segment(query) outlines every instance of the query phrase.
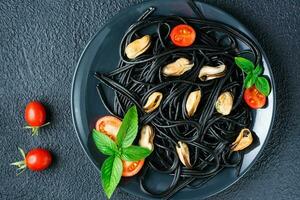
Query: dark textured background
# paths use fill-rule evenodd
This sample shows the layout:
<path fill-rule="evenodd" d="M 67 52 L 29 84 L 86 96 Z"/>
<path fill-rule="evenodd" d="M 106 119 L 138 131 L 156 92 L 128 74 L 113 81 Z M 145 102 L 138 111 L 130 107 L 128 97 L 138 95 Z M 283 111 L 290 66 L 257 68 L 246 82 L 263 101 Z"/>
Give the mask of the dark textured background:
<path fill-rule="evenodd" d="M 70 106 L 70 92 L 72 76 L 80 54 L 89 40 L 105 23 L 122 9 L 142 1 L 135 0 L 113 1 L 99 0 L 79 1 L 75 0 L 65 1 L 52 0 L 30 1 L 8 1 L 0 0 L 0 7 L 0 182 L 0 199 L 16 200 L 21 199 L 104 199 L 104 194 L 100 185 L 98 173 L 87 158 L 81 148 L 72 125 Z M 300 199 L 300 108 L 299 104 L 300 92 L 300 35 L 299 27 L 300 0 L 250 0 L 246 1 L 236 0 L 211 0 L 206 2 L 221 8 L 230 13 L 248 27 L 257 38 L 266 52 L 272 66 L 277 86 L 277 111 L 274 128 L 268 144 L 263 154 L 251 170 L 234 186 L 211 199 Z M 17 177 L 13 168 L 8 165 L 20 157 L 16 146 L 22 147 L 26 150 L 38 146 L 49 148 L 55 154 L 55 163 L 49 170 L 39 173 L 33 173 L 28 171 Z M 37 99 L 45 103 L 51 112 L 51 125 L 43 129 L 38 137 L 30 137 L 30 132 L 21 128 L 25 125 L 23 117 L 23 110 L 28 101 L 33 99 Z M 131 195 L 118 190 L 112 199 L 139 199 Z"/>

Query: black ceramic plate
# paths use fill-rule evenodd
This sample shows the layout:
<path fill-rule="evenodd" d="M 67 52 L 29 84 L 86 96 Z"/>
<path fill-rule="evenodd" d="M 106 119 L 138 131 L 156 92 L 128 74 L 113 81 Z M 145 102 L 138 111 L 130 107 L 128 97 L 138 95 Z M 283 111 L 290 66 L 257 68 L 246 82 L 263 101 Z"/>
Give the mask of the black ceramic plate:
<path fill-rule="evenodd" d="M 131 24 L 148 8 L 152 6 L 157 8 L 154 14 L 169 15 L 175 15 L 192 17 L 196 17 L 192 10 L 185 1 L 175 0 L 166 0 L 162 1 L 156 0 L 142 3 L 122 11 L 100 30 L 88 44 L 81 56 L 73 79 L 71 102 L 73 122 L 81 144 L 85 152 L 95 166 L 99 169 L 102 163 L 104 157 L 95 149 L 90 136 L 91 131 L 95 125 L 95 121 L 101 116 L 107 114 L 97 95 L 96 88 L 98 81 L 93 77 L 94 71 L 108 72 L 114 69 L 119 59 L 118 50 L 122 35 Z M 234 169 L 225 169 L 202 187 L 194 190 L 188 189 L 183 189 L 172 198 L 177 199 L 201 199 L 215 194 L 227 188 L 236 182 L 240 177 L 245 174 L 258 158 L 264 147 L 270 134 L 275 110 L 275 92 L 274 81 L 269 63 L 264 53 L 263 54 L 264 73 L 271 81 L 272 91 L 268 99 L 268 106 L 255 112 L 255 116 L 253 129 L 259 138 L 260 144 L 255 148 L 244 156 L 241 172 L 241 176 L 236 176 Z M 214 7 L 200 2 L 196 2 L 198 7 L 202 10 L 206 18 L 222 22 L 238 29 L 248 35 L 255 41 L 257 41 L 249 31 L 239 22 L 231 16 L 220 10 Z M 140 190 L 137 178 L 134 177 L 129 179 L 123 179 L 120 185 L 122 189 L 128 192 L 144 198 L 151 198 Z M 151 175 L 147 180 L 153 189 L 158 189 L 165 188 L 170 180 L 169 176 L 155 175 Z"/>

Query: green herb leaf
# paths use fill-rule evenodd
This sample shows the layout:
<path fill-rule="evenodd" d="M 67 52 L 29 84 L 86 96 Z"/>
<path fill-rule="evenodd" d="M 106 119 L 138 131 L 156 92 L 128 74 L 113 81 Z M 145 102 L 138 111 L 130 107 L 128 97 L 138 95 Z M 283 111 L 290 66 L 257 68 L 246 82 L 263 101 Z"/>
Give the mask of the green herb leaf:
<path fill-rule="evenodd" d="M 235 57 L 235 62 L 238 67 L 243 71 L 248 74 L 249 73 L 253 71 L 254 69 L 254 64 L 249 60 L 245 58 L 241 57 Z"/>
<path fill-rule="evenodd" d="M 141 160 L 145 158 L 151 154 L 151 151 L 149 149 L 142 147 L 133 145 L 126 148 L 122 149 L 121 159 L 123 160 L 130 161 L 137 161 Z"/>
<path fill-rule="evenodd" d="M 102 153 L 106 155 L 114 155 L 116 151 L 117 153 L 118 151 L 118 150 L 117 146 L 113 140 L 111 139 L 106 135 L 94 129 L 93 132 L 92 136 L 98 150 Z"/>
<path fill-rule="evenodd" d="M 119 157 L 115 156 L 110 156 L 110 157 L 106 159 L 102 165 L 101 170 L 101 180 L 103 188 L 108 198 L 110 198 L 112 195 L 117 186 L 120 181 L 123 169 L 123 165 L 121 160 Z"/>
<path fill-rule="evenodd" d="M 132 106 L 127 112 L 124 117 L 122 121 L 122 123 L 117 135 L 117 143 L 119 147 L 125 148 L 130 146 L 133 142 L 137 135 L 138 129 L 138 115 L 137 111 L 136 106 Z"/>
<path fill-rule="evenodd" d="M 253 69 L 253 74 L 257 76 L 261 75 L 261 74 L 263 71 L 263 67 L 259 65 L 258 64 L 254 70 Z"/>
<path fill-rule="evenodd" d="M 254 85 L 257 78 L 256 74 L 255 76 L 252 72 L 248 74 L 244 80 L 244 86 L 245 88 L 249 88 L 253 85 Z"/>
<path fill-rule="evenodd" d="M 256 80 L 255 85 L 258 90 L 263 94 L 266 96 L 268 96 L 270 92 L 270 85 L 268 80 L 264 77 L 258 77 Z"/>

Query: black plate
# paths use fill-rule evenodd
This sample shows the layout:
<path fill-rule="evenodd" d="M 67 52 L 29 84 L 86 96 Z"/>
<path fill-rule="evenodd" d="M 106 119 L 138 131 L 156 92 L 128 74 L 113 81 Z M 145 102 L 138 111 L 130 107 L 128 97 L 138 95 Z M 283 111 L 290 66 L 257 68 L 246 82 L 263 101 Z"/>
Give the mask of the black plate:
<path fill-rule="evenodd" d="M 98 81 L 93 77 L 94 71 L 108 72 L 114 69 L 119 59 L 118 50 L 121 38 L 128 27 L 148 8 L 152 6 L 157 8 L 154 14 L 169 15 L 175 15 L 191 17 L 196 17 L 192 10 L 185 1 L 175 0 L 166 0 L 162 1 L 156 0 L 154 1 L 141 3 L 130 8 L 123 10 L 101 29 L 88 44 L 81 56 L 74 75 L 71 94 L 71 101 L 73 122 L 79 139 L 82 146 L 87 155 L 95 166 L 99 169 L 104 158 L 95 148 L 91 140 L 90 134 L 95 125 L 96 120 L 101 116 L 107 114 L 97 95 L 96 88 Z M 215 194 L 227 188 L 237 181 L 240 177 L 245 174 L 258 158 L 264 147 L 270 134 L 275 112 L 275 88 L 274 81 L 269 63 L 263 52 L 264 75 L 268 76 L 271 81 L 272 91 L 268 99 L 268 106 L 264 109 L 256 110 L 253 129 L 259 138 L 260 144 L 251 151 L 245 154 L 241 170 L 241 176 L 237 177 L 234 169 L 226 169 L 222 171 L 215 177 L 200 188 L 191 190 L 186 188 L 176 194 L 173 199 L 201 199 Z M 198 7 L 203 11 L 206 18 L 213 20 L 222 22 L 232 26 L 248 35 L 257 43 L 257 41 L 254 37 L 242 24 L 232 17 L 219 9 L 204 3 L 196 2 Z M 134 177 L 129 179 L 123 179 L 120 185 L 122 189 L 128 192 L 144 198 L 151 198 L 140 190 L 137 179 L 138 178 Z M 165 187 L 170 180 L 170 177 L 161 175 L 154 174 L 147 179 L 148 183 L 158 190 Z"/>

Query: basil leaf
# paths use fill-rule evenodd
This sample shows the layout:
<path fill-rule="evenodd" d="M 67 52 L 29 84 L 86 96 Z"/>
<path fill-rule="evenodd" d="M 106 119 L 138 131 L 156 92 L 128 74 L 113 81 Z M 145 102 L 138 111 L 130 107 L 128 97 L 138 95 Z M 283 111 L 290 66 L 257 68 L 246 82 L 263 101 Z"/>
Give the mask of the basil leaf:
<path fill-rule="evenodd" d="M 263 71 L 263 67 L 259 65 L 258 64 L 254 70 L 253 69 L 253 74 L 257 76 L 261 75 L 261 74 Z"/>
<path fill-rule="evenodd" d="M 151 151 L 149 149 L 142 147 L 133 145 L 126 148 L 122 149 L 121 159 L 123 160 L 130 161 L 137 161 L 141 160 L 145 158 L 151 154 Z"/>
<path fill-rule="evenodd" d="M 101 182 L 104 190 L 108 198 L 110 198 L 112 195 L 117 186 L 120 181 L 122 174 L 123 169 L 123 165 L 121 160 L 119 157 L 115 156 L 110 156 L 110 157 L 106 159 L 102 165 L 101 170 Z"/>
<path fill-rule="evenodd" d="M 249 73 L 253 71 L 254 69 L 254 64 L 249 60 L 245 58 L 241 57 L 235 57 L 235 62 L 238 67 L 243 71 L 248 74 Z"/>
<path fill-rule="evenodd" d="M 264 77 L 258 77 L 255 83 L 256 88 L 260 91 L 263 95 L 268 96 L 270 92 L 270 85 L 268 80 Z"/>
<path fill-rule="evenodd" d="M 92 135 L 93 139 L 98 150 L 102 153 L 106 155 L 114 155 L 116 151 L 117 153 L 118 151 L 117 146 L 113 140 L 111 139 L 106 135 L 94 129 Z"/>
<path fill-rule="evenodd" d="M 257 76 L 252 73 L 249 73 L 244 80 L 244 86 L 245 88 L 249 88 L 253 85 L 254 85 L 257 78 Z"/>
<path fill-rule="evenodd" d="M 136 106 L 132 106 L 127 112 L 124 117 L 122 121 L 122 123 L 117 135 L 117 143 L 119 147 L 125 148 L 130 146 L 133 142 L 137 135 L 138 129 L 138 115 L 137 111 Z"/>

